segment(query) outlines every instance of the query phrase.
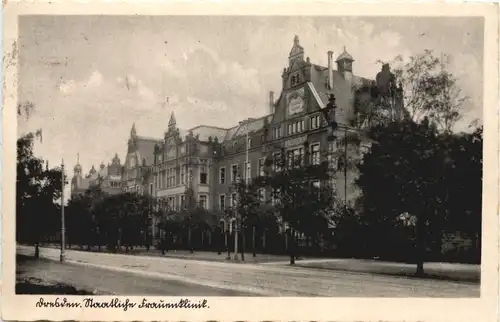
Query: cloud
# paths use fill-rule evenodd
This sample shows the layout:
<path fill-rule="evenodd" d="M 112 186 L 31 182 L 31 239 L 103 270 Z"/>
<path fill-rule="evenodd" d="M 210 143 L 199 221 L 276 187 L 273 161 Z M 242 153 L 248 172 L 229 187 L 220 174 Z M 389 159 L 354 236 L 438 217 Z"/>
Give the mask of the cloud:
<path fill-rule="evenodd" d="M 102 84 L 103 80 L 103 75 L 97 70 L 93 72 L 88 80 L 86 85 L 87 87 L 94 86 L 98 86 Z"/>
<path fill-rule="evenodd" d="M 73 80 L 70 80 L 66 81 L 62 81 L 59 86 L 59 90 L 63 93 L 68 94 L 72 92 L 76 89 L 76 82 Z"/>
<path fill-rule="evenodd" d="M 253 68 L 248 68 L 235 61 L 225 61 L 214 51 L 202 45 L 197 45 L 189 51 L 182 52 L 183 59 L 175 62 L 168 60 L 163 61 L 162 66 L 165 72 L 165 80 L 173 89 L 177 89 L 187 96 L 191 95 L 196 96 L 208 101 L 214 101 L 223 97 L 231 96 L 236 97 L 245 97 L 259 95 L 262 88 L 259 77 L 259 72 Z"/>
<path fill-rule="evenodd" d="M 94 70 L 87 79 L 85 79 L 79 82 L 71 79 L 65 81 L 61 80 L 59 87 L 59 91 L 65 94 L 69 94 L 79 90 L 84 90 L 82 89 L 100 86 L 103 82 L 103 76 L 98 70 Z"/>
<path fill-rule="evenodd" d="M 223 102 L 212 101 L 212 102 L 205 101 L 201 99 L 189 96 L 185 99 L 187 103 L 192 104 L 195 109 L 200 109 L 202 113 L 205 111 L 219 112 L 223 112 L 227 110 L 227 105 Z"/>

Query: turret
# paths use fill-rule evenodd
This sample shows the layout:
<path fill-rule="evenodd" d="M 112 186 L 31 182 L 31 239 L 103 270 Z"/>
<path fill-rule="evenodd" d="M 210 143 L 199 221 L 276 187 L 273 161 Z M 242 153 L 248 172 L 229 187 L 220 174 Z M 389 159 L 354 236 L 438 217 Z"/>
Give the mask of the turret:
<path fill-rule="evenodd" d="M 342 74 L 344 78 L 345 79 L 350 81 L 352 78 L 353 66 L 352 66 L 354 61 L 353 57 L 347 52 L 345 47 L 344 46 L 344 51 L 339 55 L 336 61 L 337 64 L 337 68 L 338 72 Z"/>

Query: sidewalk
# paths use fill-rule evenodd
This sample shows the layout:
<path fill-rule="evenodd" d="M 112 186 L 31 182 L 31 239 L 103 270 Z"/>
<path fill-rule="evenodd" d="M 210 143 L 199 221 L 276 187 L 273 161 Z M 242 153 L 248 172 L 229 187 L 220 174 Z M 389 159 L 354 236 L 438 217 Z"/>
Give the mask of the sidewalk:
<path fill-rule="evenodd" d="M 230 252 L 230 260 L 227 259 L 227 252 L 223 252 L 219 255 L 217 252 L 207 251 L 199 251 L 195 250 L 192 254 L 187 250 L 169 250 L 163 256 L 160 250 L 151 247 L 149 251 L 144 247 L 135 247 L 126 254 L 124 247 L 119 254 L 139 256 L 158 256 L 162 257 L 195 260 L 222 262 L 243 262 L 241 259 L 241 253 L 238 253 L 238 261 L 234 261 L 234 253 Z M 252 253 L 245 252 L 244 257 L 244 263 L 256 264 L 260 263 L 277 262 L 289 262 L 289 256 L 285 255 L 263 254 L 256 253 L 256 257 L 252 257 Z M 85 246 L 82 251 L 79 246 L 73 246 L 69 249 L 80 251 L 88 252 Z M 43 245 L 43 247 L 47 247 L 55 249 L 59 249 L 60 245 Z M 109 253 L 104 246 L 100 249 L 102 253 Z M 98 252 L 98 247 L 92 247 L 91 252 Z"/>
<path fill-rule="evenodd" d="M 479 297 L 479 284 L 427 279 L 416 279 L 385 275 L 322 269 L 312 269 L 282 264 L 261 264 L 191 260 L 153 256 L 133 256 L 122 254 L 93 253 L 68 250 L 66 255 L 67 263 L 86 267 L 86 273 L 78 274 L 78 279 L 94 279 L 89 285 L 98 285 L 100 289 L 103 287 L 102 270 L 109 270 L 108 275 L 129 276 L 126 281 L 123 277 L 117 277 L 112 287 L 115 294 L 131 294 L 130 287 L 143 287 L 149 279 L 147 290 L 141 294 L 149 294 L 159 284 L 158 280 L 162 280 L 172 287 L 171 283 L 195 285 L 197 289 L 203 287 L 241 293 L 250 293 L 262 296 L 301 296 L 408 297 Z M 40 257 L 58 261 L 60 251 L 56 249 L 43 248 L 40 253 Z M 32 255 L 34 249 L 18 246 L 17 250 L 18 254 Z M 179 291 L 177 285 L 171 290 L 173 294 L 185 293 Z M 209 292 L 197 290 L 198 294 L 206 294 Z M 75 274 L 65 277 L 70 281 Z M 143 278 L 145 282 L 137 281 Z M 163 293 L 166 287 L 162 287 Z"/>
<path fill-rule="evenodd" d="M 416 264 L 411 264 L 359 259 L 321 259 L 317 260 L 306 260 L 297 262 L 296 266 L 301 267 L 317 269 L 358 272 L 379 274 L 411 277 L 415 277 L 416 268 Z M 445 263 L 429 262 L 424 264 L 424 268 L 425 278 L 471 282 L 479 283 L 481 274 L 480 265 L 455 263 Z M 278 265 L 281 263 L 268 263 L 268 265 Z"/>
<path fill-rule="evenodd" d="M 327 258 L 322 259 L 314 258 L 302 258 L 296 261 L 295 267 L 340 271 L 411 277 L 415 277 L 416 264 L 411 264 L 363 259 Z M 238 254 L 239 261 L 234 261 L 234 253 L 231 253 L 231 260 L 226 260 L 227 252 L 222 252 L 219 256 L 217 252 L 201 251 L 195 251 L 192 253 L 186 250 L 170 250 L 163 255 L 160 250 L 152 249 L 148 251 L 143 247 L 139 248 L 135 248 L 128 253 L 122 252 L 123 255 L 148 256 L 194 260 L 219 262 L 257 264 L 269 266 L 289 266 L 289 257 L 285 255 L 257 254 L 253 258 L 251 253 L 245 253 L 245 262 L 241 261 L 241 254 Z M 480 265 L 455 263 L 446 263 L 426 262 L 424 266 L 425 278 L 456 281 L 472 282 L 476 283 L 480 282 Z M 73 250 L 79 251 L 80 247 L 72 247 Z M 50 248 L 59 248 L 55 244 Z M 96 247 L 91 251 L 98 251 Z M 104 247 L 102 253 L 106 253 Z"/>

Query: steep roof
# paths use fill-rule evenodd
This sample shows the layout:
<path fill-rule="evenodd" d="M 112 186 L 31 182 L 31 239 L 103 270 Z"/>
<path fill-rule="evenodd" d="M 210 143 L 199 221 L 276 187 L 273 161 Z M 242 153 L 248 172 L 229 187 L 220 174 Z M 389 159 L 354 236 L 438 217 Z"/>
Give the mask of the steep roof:
<path fill-rule="evenodd" d="M 338 108 L 336 112 L 337 122 L 346 124 L 354 112 L 351 107 L 352 105 L 353 94 L 355 89 L 360 86 L 367 86 L 371 84 L 372 80 L 362 77 L 356 75 L 352 75 L 351 82 L 348 82 L 338 70 L 333 69 L 333 90 L 329 90 L 327 87 L 328 72 L 328 68 L 323 66 L 313 64 L 311 67 L 311 82 L 314 89 L 313 94 L 315 98 L 319 97 L 321 102 L 320 106 L 325 106 L 328 102 L 328 96 L 332 91 L 335 95 Z"/>
<path fill-rule="evenodd" d="M 138 135 L 136 139 L 137 145 L 137 150 L 136 150 L 138 161 L 142 166 L 142 160 L 145 159 L 147 165 L 152 165 L 154 162 L 154 148 L 156 144 L 160 144 L 164 141 L 160 139 L 139 136 Z"/>
<path fill-rule="evenodd" d="M 189 130 L 188 131 L 192 131 L 193 135 L 195 136 L 199 135 L 199 140 L 202 141 L 208 141 L 210 136 L 213 139 L 217 138 L 219 142 L 223 141 L 226 134 L 228 130 L 227 129 L 211 126 L 201 125 L 196 127 Z"/>

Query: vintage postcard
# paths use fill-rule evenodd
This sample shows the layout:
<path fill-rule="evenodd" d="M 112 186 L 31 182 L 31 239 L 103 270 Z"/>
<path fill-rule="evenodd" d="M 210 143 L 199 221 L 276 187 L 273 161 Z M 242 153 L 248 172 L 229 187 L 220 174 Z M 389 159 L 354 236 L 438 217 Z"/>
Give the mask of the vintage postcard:
<path fill-rule="evenodd" d="M 281 2 L 114 3 L 113 2 L 6 3 L 4 16 L 3 143 L 2 193 L 3 253 L 2 320 L 209 321 L 262 320 L 369 321 L 496 321 L 498 301 L 498 71 L 498 5 L 476 4 L 329 3 L 312 1 L 292 4 Z"/>

